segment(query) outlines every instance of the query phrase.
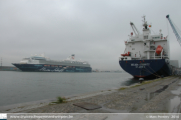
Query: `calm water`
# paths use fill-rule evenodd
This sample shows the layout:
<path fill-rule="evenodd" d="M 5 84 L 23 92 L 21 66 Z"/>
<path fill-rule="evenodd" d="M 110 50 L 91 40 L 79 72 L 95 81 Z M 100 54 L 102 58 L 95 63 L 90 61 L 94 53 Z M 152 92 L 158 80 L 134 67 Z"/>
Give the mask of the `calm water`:
<path fill-rule="evenodd" d="M 0 71 L 0 106 L 8 105 L 27 102 L 40 100 L 56 98 L 58 96 L 66 96 L 86 93 L 98 91 L 121 87 L 121 86 L 133 84 L 137 80 L 134 80 L 132 76 L 126 73 L 63 73 L 41 72 L 22 72 L 4 71 Z"/>

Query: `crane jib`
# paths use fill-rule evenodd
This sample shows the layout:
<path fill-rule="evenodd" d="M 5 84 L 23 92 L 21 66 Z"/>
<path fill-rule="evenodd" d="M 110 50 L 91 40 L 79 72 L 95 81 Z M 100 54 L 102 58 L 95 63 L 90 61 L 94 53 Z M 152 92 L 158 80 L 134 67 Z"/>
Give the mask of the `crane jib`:
<path fill-rule="evenodd" d="M 168 14 L 166 17 L 168 20 L 174 33 L 176 37 L 178 42 L 179 42 L 179 43 L 181 47 L 181 39 L 180 34 L 181 36 L 181 31 L 179 35 L 178 31 L 180 30 L 177 30 L 175 25 L 173 23 Z"/>

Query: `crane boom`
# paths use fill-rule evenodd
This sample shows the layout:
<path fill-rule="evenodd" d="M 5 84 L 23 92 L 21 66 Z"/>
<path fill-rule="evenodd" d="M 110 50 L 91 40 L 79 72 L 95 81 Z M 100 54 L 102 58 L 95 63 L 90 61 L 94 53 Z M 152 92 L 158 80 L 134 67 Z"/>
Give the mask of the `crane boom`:
<path fill-rule="evenodd" d="M 133 23 L 134 22 L 130 22 L 130 24 L 135 34 L 135 35 L 139 35 L 139 32 L 136 27 Z"/>
<path fill-rule="evenodd" d="M 168 20 L 171 26 L 176 37 L 178 42 L 179 42 L 179 43 L 181 47 L 181 38 L 177 30 L 176 31 L 176 27 L 173 23 L 169 17 L 169 15 L 166 16 L 166 17 Z"/>

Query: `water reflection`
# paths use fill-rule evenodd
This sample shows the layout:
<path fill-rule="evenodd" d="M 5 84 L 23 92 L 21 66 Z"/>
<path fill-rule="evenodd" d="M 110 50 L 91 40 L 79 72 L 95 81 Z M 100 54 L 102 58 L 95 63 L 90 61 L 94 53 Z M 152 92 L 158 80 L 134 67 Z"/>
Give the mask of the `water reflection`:
<path fill-rule="evenodd" d="M 181 93 L 181 87 L 176 90 L 172 90 L 171 93 L 176 95 L 180 95 Z"/>
<path fill-rule="evenodd" d="M 179 96 L 175 96 L 174 98 L 169 100 L 168 107 L 168 111 L 174 113 L 178 112 L 180 107 L 181 107 L 181 98 Z M 181 93 L 181 87 L 177 88 L 176 90 L 172 90 L 171 93 L 175 95 L 180 95 Z"/>
<path fill-rule="evenodd" d="M 121 85 L 122 86 L 128 86 L 133 84 L 138 83 L 140 82 L 138 78 L 137 78 L 131 77 L 133 78 L 127 78 L 126 81 L 122 82 Z M 149 81 L 150 80 L 154 80 L 156 78 L 152 79 L 154 78 L 150 79 L 152 78 L 148 78 L 143 80 Z"/>
<path fill-rule="evenodd" d="M 171 98 L 168 105 L 168 109 L 169 113 L 177 113 L 178 112 L 181 105 L 181 101 L 180 97 L 176 96 L 172 99 Z"/>
<path fill-rule="evenodd" d="M 127 86 L 137 83 L 139 83 L 139 80 L 134 78 L 127 78 L 127 80 L 126 80 L 120 84 L 122 85 L 120 86 Z"/>
<path fill-rule="evenodd" d="M 151 93 L 147 93 L 146 96 L 145 100 L 147 101 L 152 99 L 154 97 L 160 93 L 152 92 Z"/>

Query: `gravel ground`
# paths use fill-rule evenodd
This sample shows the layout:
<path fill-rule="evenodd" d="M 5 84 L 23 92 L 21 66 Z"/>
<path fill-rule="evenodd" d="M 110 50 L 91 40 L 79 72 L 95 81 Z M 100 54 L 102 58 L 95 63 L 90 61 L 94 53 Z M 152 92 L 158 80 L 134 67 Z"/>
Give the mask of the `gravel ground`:
<path fill-rule="evenodd" d="M 2 111 L 0 112 L 11 113 L 64 113 L 180 113 L 181 111 L 181 100 L 180 102 L 181 94 L 181 80 L 180 78 L 175 76 L 170 76 L 172 77 L 166 77 L 151 81 L 151 83 L 146 82 L 146 81 L 141 84 L 136 84 L 135 86 L 125 87 L 120 90 L 112 90 L 96 93 L 91 95 L 87 95 L 76 97 L 69 99 L 67 99 L 68 101 L 69 102 L 58 104 L 49 105 L 51 104 L 45 104 L 41 106 L 33 107 L 23 107 L 27 109 L 18 109 Z M 84 103 L 82 102 L 90 103 L 101 106 L 102 107 L 98 109 L 88 110 L 74 105 L 72 104 L 80 103 Z"/>

